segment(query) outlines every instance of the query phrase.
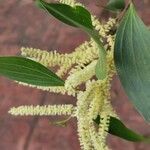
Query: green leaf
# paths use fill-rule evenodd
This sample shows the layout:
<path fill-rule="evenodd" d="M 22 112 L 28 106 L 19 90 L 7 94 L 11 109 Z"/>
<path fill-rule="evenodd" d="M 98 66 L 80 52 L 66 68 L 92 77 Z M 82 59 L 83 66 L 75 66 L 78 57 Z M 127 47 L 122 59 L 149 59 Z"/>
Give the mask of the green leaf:
<path fill-rule="evenodd" d="M 71 6 L 65 4 L 49 3 L 45 2 L 42 0 L 38 0 L 36 1 L 37 5 L 46 10 L 52 15 L 61 21 L 67 24 L 72 26 L 77 27 L 85 28 L 93 30 L 93 24 L 92 26 L 91 16 L 89 12 L 84 8 L 80 6 L 71 7 Z"/>
<path fill-rule="evenodd" d="M 149 137 L 145 137 L 137 133 L 136 133 L 130 129 L 125 126 L 121 121 L 114 117 L 110 117 L 110 123 L 108 133 L 109 133 L 116 136 L 129 141 L 136 142 L 142 142 L 142 141 L 146 142 L 150 142 L 150 138 Z M 100 124 L 100 116 L 98 116 L 94 121 L 98 124 Z"/>
<path fill-rule="evenodd" d="M 15 57 L 11 56 L 9 57 L 0 57 L 0 75 L 7 77 L 14 80 L 30 84 L 34 85 L 45 86 L 62 86 L 64 85 L 64 81 L 58 77 L 58 76 L 48 69 L 39 63 L 36 62 L 26 58 L 20 57 Z"/>
<path fill-rule="evenodd" d="M 106 6 L 106 9 L 113 11 L 119 11 L 124 9 L 125 7 L 125 1 L 123 0 L 109 0 L 109 1 Z"/>
<path fill-rule="evenodd" d="M 88 35 L 92 37 L 98 45 L 98 46 L 100 50 L 100 54 L 101 58 L 98 61 L 98 63 L 96 69 L 96 75 L 98 79 L 103 79 L 105 78 L 107 73 L 106 64 L 106 53 L 104 48 L 101 43 L 99 34 L 94 29 L 92 24 L 91 17 L 90 13 L 84 8 L 82 6 L 78 6 L 72 7 L 68 5 L 64 4 L 47 3 L 42 0 L 36 0 L 37 5 L 41 8 L 45 10 L 52 15 L 64 23 L 65 23 L 72 26 L 77 27 L 85 31 Z"/>
<path fill-rule="evenodd" d="M 148 29 L 137 15 L 135 10 L 133 4 L 131 4 L 123 19 L 117 32 L 115 44 L 115 52 L 114 56 L 116 68 L 121 82 L 129 98 L 134 105 L 143 117 L 148 121 L 150 121 L 150 32 Z"/>

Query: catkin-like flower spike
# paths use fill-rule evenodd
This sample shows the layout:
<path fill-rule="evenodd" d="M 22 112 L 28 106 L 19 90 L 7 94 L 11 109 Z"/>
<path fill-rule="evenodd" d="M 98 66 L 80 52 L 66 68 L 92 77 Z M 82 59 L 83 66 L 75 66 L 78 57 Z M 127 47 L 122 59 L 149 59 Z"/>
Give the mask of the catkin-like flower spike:
<path fill-rule="evenodd" d="M 57 0 L 61 3 L 66 4 L 72 6 L 72 7 L 76 5 L 74 4 L 77 3 L 73 0 Z"/>
<path fill-rule="evenodd" d="M 90 102 L 93 97 L 93 92 L 94 88 L 93 90 L 93 83 L 94 85 L 95 81 L 88 81 L 86 84 L 86 91 L 82 92 L 80 92 L 77 96 L 78 101 L 77 102 L 77 107 L 75 115 L 76 115 L 78 121 L 77 126 L 78 124 L 78 132 L 80 144 L 82 149 L 85 150 L 92 150 L 93 148 L 91 138 L 89 131 L 90 124 L 88 123 L 90 123 L 88 115 L 85 114 L 88 114 L 89 106 Z"/>
<path fill-rule="evenodd" d="M 10 114 L 16 116 L 43 116 L 58 115 L 71 115 L 73 111 L 73 105 L 48 105 L 42 106 L 36 105 L 38 106 L 21 106 L 14 108 L 16 107 L 11 108 L 9 111 Z"/>
<path fill-rule="evenodd" d="M 53 67 L 58 65 L 59 66 L 63 64 L 71 64 L 70 60 L 67 56 L 69 55 L 67 54 L 59 54 L 58 52 L 54 51 L 48 52 L 43 50 L 32 48 L 26 48 L 22 47 L 21 50 L 22 53 L 21 54 L 22 56 L 27 57 L 28 57 L 35 60 L 40 63 L 46 66 L 47 67 Z"/>
<path fill-rule="evenodd" d="M 108 134 L 109 125 L 110 121 L 110 114 L 107 114 L 107 112 L 105 113 L 101 113 L 100 116 L 101 116 L 101 120 L 99 126 L 98 135 L 98 139 L 100 139 L 100 142 L 103 147 L 107 146 L 106 145 L 106 138 Z"/>
<path fill-rule="evenodd" d="M 99 135 L 95 126 L 93 119 L 95 119 L 99 114 L 101 117 L 101 111 L 103 111 L 103 108 L 105 104 L 108 104 L 104 101 L 108 101 L 107 96 L 109 99 L 107 92 L 108 92 L 106 87 L 107 83 L 106 81 L 108 80 L 99 80 L 95 82 L 95 85 L 93 85 L 93 98 L 91 100 L 91 104 L 90 102 L 87 116 L 89 117 L 89 121 L 90 125 L 89 130 L 91 138 L 92 143 L 95 150 L 105 150 L 106 145 L 105 141 L 106 135 L 107 137 L 107 133 L 103 132 L 102 136 L 99 136 Z M 108 125 L 107 124 L 103 124 L 102 129 L 101 128 L 102 132 L 104 130 L 105 132 L 105 127 L 106 129 Z M 109 110 L 105 109 L 106 112 Z"/>
<path fill-rule="evenodd" d="M 94 43 L 92 39 L 91 41 L 87 42 L 87 41 L 82 44 L 76 48 L 74 52 L 70 54 L 70 57 L 74 63 L 75 64 L 81 65 L 90 63 L 92 61 L 95 59 L 97 59 L 99 56 L 99 49 L 97 49 L 93 43 Z"/>
<path fill-rule="evenodd" d="M 116 20 L 112 18 L 111 19 L 110 17 L 108 22 L 105 22 L 107 23 L 103 25 L 95 18 L 97 17 L 92 17 L 93 19 L 93 24 L 95 27 L 95 28 L 99 33 L 99 35 L 106 39 L 107 43 L 107 45 L 105 46 L 110 47 L 109 50 L 114 50 L 114 41 L 115 39 L 114 40 L 115 36 L 110 34 L 109 33 L 109 32 L 115 24 L 116 22 Z M 101 41 L 103 42 L 102 39 Z"/>
<path fill-rule="evenodd" d="M 102 90 L 101 83 L 102 81 L 101 80 L 97 80 L 93 85 L 93 96 L 89 105 L 88 115 L 90 120 L 91 120 L 95 119 L 98 115 L 100 110 L 102 110 L 103 105 L 104 101 L 103 88 Z"/>
<path fill-rule="evenodd" d="M 79 138 L 82 149 L 87 150 L 108 150 L 108 147 L 106 146 L 105 139 L 107 135 L 107 132 L 103 132 L 108 128 L 108 121 L 104 115 L 102 115 L 106 120 L 102 121 L 103 125 L 99 126 L 103 129 L 100 130 L 103 131 L 102 134 L 99 135 L 99 134 L 95 125 L 93 119 L 95 119 L 99 113 L 100 112 L 105 111 L 103 112 L 107 111 L 109 115 L 109 110 L 107 110 L 105 106 L 105 108 L 102 107 L 105 105 L 107 106 L 107 102 L 103 102 L 108 100 L 107 97 L 108 96 L 106 93 L 108 92 L 105 85 L 108 85 L 106 81 L 108 80 L 105 81 L 88 81 L 86 84 L 86 91 L 84 92 L 79 93 L 77 99 L 78 97 L 76 112 L 77 110 L 76 114 L 78 122 L 78 128 Z"/>
<path fill-rule="evenodd" d="M 61 71 L 58 71 L 58 74 L 62 76 L 70 69 L 73 64 L 76 64 L 81 65 L 89 63 L 93 60 L 97 58 L 98 58 L 99 52 L 97 48 L 93 45 L 93 41 L 89 41 L 91 42 L 85 42 L 76 48 L 75 51 L 69 54 L 59 54 L 58 52 L 54 51 L 48 52 L 43 50 L 32 48 L 25 48 L 23 47 L 21 48 L 22 56 L 30 58 L 46 66 L 47 67 L 61 66 L 61 67 L 65 68 L 65 72 L 64 69 L 61 69 Z"/>
<path fill-rule="evenodd" d="M 92 16 L 91 19 L 92 19 L 92 23 L 96 30 L 98 31 L 100 36 L 102 36 L 102 37 L 107 39 L 107 35 L 114 25 L 115 25 L 116 21 L 115 19 L 111 18 L 109 18 L 108 22 L 105 23 L 107 24 L 102 25 L 104 24 L 101 24 L 99 20 L 94 16 Z"/>
<path fill-rule="evenodd" d="M 92 16 L 91 19 L 92 19 L 92 23 L 94 27 L 99 33 L 99 35 L 103 37 L 104 39 L 106 37 L 106 33 L 105 29 L 98 19 L 94 16 Z"/>
<path fill-rule="evenodd" d="M 103 101 L 103 105 L 102 106 L 98 112 L 101 118 L 100 125 L 99 123 L 98 134 L 94 129 L 93 127 L 93 138 L 92 138 L 94 143 L 97 148 L 95 149 L 98 149 L 98 147 L 102 149 L 109 149 L 106 146 L 106 138 L 108 133 L 107 132 L 109 128 L 110 116 L 115 116 L 115 112 L 113 110 L 109 100 L 110 100 L 110 81 L 112 77 L 113 76 L 107 76 L 109 77 L 102 81 L 98 81 L 100 82 L 100 89 L 101 97 L 101 101 Z M 94 134 L 97 138 L 95 140 Z M 92 137 L 92 130 L 91 132 L 90 131 Z M 91 123 L 92 125 L 92 122 Z"/>
<path fill-rule="evenodd" d="M 85 82 L 91 78 L 95 75 L 95 67 L 97 63 L 97 60 L 94 61 L 87 66 L 80 70 L 78 70 L 69 76 L 66 80 L 65 84 L 65 88 L 69 90 L 69 89 L 76 88 L 76 87 L 84 82 Z"/>
<path fill-rule="evenodd" d="M 78 91 L 77 91 L 72 88 L 67 89 L 64 87 L 63 86 L 51 87 L 38 86 L 25 83 L 21 82 L 16 82 L 19 84 L 24 86 L 28 86 L 34 88 L 40 89 L 41 90 L 55 93 L 59 93 L 63 95 L 68 94 L 70 96 L 75 96 Z"/>
<path fill-rule="evenodd" d="M 76 0 L 56 0 L 59 1 L 61 3 L 69 5 L 73 7 L 77 6 L 78 5 L 82 6 L 84 5 L 80 3 L 75 1 Z"/>
<path fill-rule="evenodd" d="M 109 148 L 106 146 L 106 138 L 108 134 L 109 127 L 110 121 L 110 116 L 116 117 L 118 118 L 110 103 L 110 101 L 105 101 L 103 108 L 104 109 L 100 112 L 99 116 L 100 114 L 101 119 L 97 133 L 98 135 L 98 139 L 102 139 L 101 140 L 102 145 L 104 145 L 106 150 L 107 149 Z"/>
<path fill-rule="evenodd" d="M 90 127 L 89 130 L 91 138 L 92 143 L 94 148 L 94 150 L 106 150 L 107 147 L 105 142 L 103 142 L 103 140 L 99 138 L 97 132 L 95 128 L 94 122 L 91 121 Z"/>
<path fill-rule="evenodd" d="M 86 150 L 93 150 L 93 145 L 91 139 L 91 137 L 89 131 L 89 121 L 87 117 L 87 116 L 84 115 L 84 119 L 83 117 L 77 120 L 78 122 L 78 134 L 80 143 L 81 149 Z"/>

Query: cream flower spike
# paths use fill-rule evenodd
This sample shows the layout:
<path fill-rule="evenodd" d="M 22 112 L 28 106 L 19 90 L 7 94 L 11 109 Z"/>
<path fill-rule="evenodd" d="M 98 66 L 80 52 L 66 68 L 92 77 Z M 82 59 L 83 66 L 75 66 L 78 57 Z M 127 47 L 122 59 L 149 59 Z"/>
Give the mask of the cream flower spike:
<path fill-rule="evenodd" d="M 70 89 L 75 88 L 79 85 L 83 83 L 92 78 L 95 74 L 95 67 L 97 63 L 96 59 L 95 61 L 94 61 L 87 66 L 82 69 L 77 69 L 77 71 L 73 70 L 74 71 L 70 73 L 73 73 L 71 74 L 70 75 L 66 80 L 65 84 L 65 88 L 69 90 Z"/>
<path fill-rule="evenodd" d="M 88 63 L 97 58 L 98 58 L 98 50 L 99 49 L 95 48 L 94 41 L 91 40 L 90 42 L 85 42 L 76 48 L 72 53 L 68 54 L 61 54 L 55 51 L 47 52 L 48 51 L 32 48 L 28 48 L 22 47 L 21 50 L 21 54 L 22 56 L 30 58 L 39 62 L 47 67 L 61 66 L 65 64 L 66 66 L 66 64 L 70 66 L 74 64 L 84 64 Z"/>
<path fill-rule="evenodd" d="M 89 150 L 93 149 L 96 150 L 103 150 L 108 149 L 106 145 L 106 140 L 107 132 L 109 125 L 109 121 L 110 115 L 114 114 L 114 113 L 110 107 L 109 103 L 110 93 L 109 95 L 110 84 L 108 84 L 107 80 L 105 81 L 96 81 L 92 80 L 94 81 L 88 81 L 86 84 L 86 90 L 85 92 L 81 92 L 79 93 L 77 99 L 78 97 L 77 106 L 77 110 L 76 114 L 78 122 L 78 131 L 80 143 L 82 148 L 86 150 L 86 149 Z M 97 132 L 97 128 L 93 120 L 94 119 L 98 116 L 96 115 L 100 115 L 102 120 L 100 126 L 99 124 L 98 131 L 100 132 Z"/>
<path fill-rule="evenodd" d="M 66 4 L 72 6 L 72 7 L 76 5 L 76 2 L 73 0 L 57 0 L 61 3 Z"/>
<path fill-rule="evenodd" d="M 96 46 L 94 41 L 92 40 L 89 42 L 85 42 L 76 48 L 73 53 L 67 54 L 61 54 L 55 51 L 48 52 L 44 50 L 36 49 L 32 48 L 28 48 L 22 47 L 21 50 L 21 55 L 28 58 L 36 61 L 42 64 L 47 67 L 53 67 L 58 66 L 60 67 L 57 72 L 57 75 L 61 77 L 63 77 L 73 65 L 75 65 L 84 66 L 84 65 L 89 63 L 95 59 L 97 59 L 99 54 L 98 51 L 99 51 Z"/>
<path fill-rule="evenodd" d="M 58 65 L 59 66 L 63 64 L 64 62 L 64 64 L 69 63 L 69 59 L 70 60 L 67 56 L 69 54 L 59 54 L 58 52 L 54 51 L 48 52 L 44 50 L 36 49 L 32 48 L 28 48 L 22 47 L 21 50 L 21 55 L 25 57 L 28 57 L 39 62 L 47 67 L 53 67 Z"/>
<path fill-rule="evenodd" d="M 41 90 L 50 92 L 57 93 L 64 95 L 66 94 L 70 96 L 75 96 L 78 91 L 75 91 L 73 88 L 67 89 L 65 87 L 61 86 L 52 87 L 48 86 L 50 87 L 39 86 L 31 85 L 26 83 L 20 82 L 16 82 L 19 84 L 24 86 L 28 86 L 34 88 L 40 89 Z"/>
<path fill-rule="evenodd" d="M 38 106 L 24 106 L 14 107 L 9 110 L 9 113 L 16 116 L 31 116 L 29 115 L 34 116 L 43 116 L 58 115 L 71 115 L 73 111 L 73 105 L 48 105 L 42 106 L 36 105 Z"/>
<path fill-rule="evenodd" d="M 61 3 L 69 5 L 73 7 L 78 5 L 83 7 L 83 4 L 80 3 L 75 1 L 76 0 L 55 0 L 58 1 Z"/>
<path fill-rule="evenodd" d="M 92 19 L 92 23 L 95 29 L 98 31 L 99 35 L 103 36 L 101 37 L 106 37 L 106 32 L 103 26 L 95 16 L 92 16 L 91 19 Z"/>
<path fill-rule="evenodd" d="M 91 19 L 92 19 L 92 23 L 96 30 L 99 31 L 99 35 L 101 35 L 104 39 L 108 33 L 113 26 L 115 26 L 116 22 L 116 20 L 112 18 L 109 18 L 108 22 L 105 23 L 107 24 L 102 25 L 104 24 L 101 24 L 99 20 L 94 16 L 92 16 Z"/>

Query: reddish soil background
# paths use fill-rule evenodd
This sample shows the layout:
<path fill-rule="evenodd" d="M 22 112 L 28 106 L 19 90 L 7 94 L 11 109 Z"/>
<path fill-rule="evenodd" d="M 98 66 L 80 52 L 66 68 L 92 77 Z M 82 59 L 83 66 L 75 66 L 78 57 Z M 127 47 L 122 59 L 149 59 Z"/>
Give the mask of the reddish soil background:
<path fill-rule="evenodd" d="M 63 103 L 67 104 L 76 102 L 76 100 L 70 97 L 49 93 L 27 87 L 19 86 L 15 83 L 5 78 L 0 77 L 0 150 L 80 150 L 76 128 L 76 120 L 72 119 L 65 128 L 50 125 L 49 121 L 55 119 L 52 117 L 47 118 L 35 117 L 13 117 L 6 112 L 13 106 L 36 104 L 56 104 Z M 54 50 L 56 49 L 61 52 L 70 52 L 78 45 L 87 39 L 86 35 L 78 30 L 61 23 L 35 7 L 31 0 L 0 0 L 0 55 L 19 55 L 21 46 L 31 47 L 49 50 Z M 112 103 L 119 116 L 128 127 L 146 136 L 150 136 L 150 126 L 144 122 L 144 121 L 133 107 L 124 92 L 117 77 L 116 77 L 112 84 Z M 108 143 L 112 150 L 149 150 L 150 145 L 143 143 L 132 143 L 113 136 L 108 136 Z M 109 12 L 103 11 L 100 7 L 104 5 L 106 1 L 97 1 L 83 0 L 87 7 L 102 20 L 109 17 Z M 135 0 L 137 8 L 139 14 L 148 26 L 150 23 L 150 0 Z"/>

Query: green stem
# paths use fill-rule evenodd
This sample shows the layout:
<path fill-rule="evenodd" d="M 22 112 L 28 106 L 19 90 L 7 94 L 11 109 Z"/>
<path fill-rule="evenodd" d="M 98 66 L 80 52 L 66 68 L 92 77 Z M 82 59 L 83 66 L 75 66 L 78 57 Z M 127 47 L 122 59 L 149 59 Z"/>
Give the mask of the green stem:
<path fill-rule="evenodd" d="M 106 78 L 107 73 L 107 69 L 106 65 L 107 67 L 106 62 L 106 51 L 103 46 L 100 40 L 100 37 L 96 31 L 95 30 L 92 32 L 87 32 L 91 34 L 90 35 L 97 44 L 99 48 L 99 57 L 98 62 L 96 66 L 96 71 L 95 69 L 96 73 L 96 76 L 97 78 L 102 80 L 102 79 Z"/>

